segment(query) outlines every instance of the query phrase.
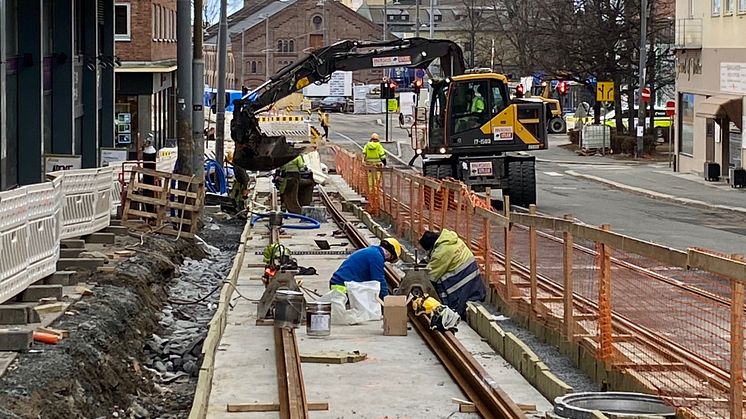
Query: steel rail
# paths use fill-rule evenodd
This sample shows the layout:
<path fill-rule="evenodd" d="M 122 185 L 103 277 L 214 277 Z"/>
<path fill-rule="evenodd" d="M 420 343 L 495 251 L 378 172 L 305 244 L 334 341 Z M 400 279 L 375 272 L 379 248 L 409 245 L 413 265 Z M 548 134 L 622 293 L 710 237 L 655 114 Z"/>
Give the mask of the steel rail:
<path fill-rule="evenodd" d="M 274 327 L 274 331 L 279 400 L 281 419 L 309 419 L 309 412 L 301 366 L 301 361 L 294 329 Z"/>
<path fill-rule="evenodd" d="M 506 393 L 499 388 L 496 383 L 455 336 L 452 332 L 441 332 L 430 330 L 424 318 L 415 315 L 413 311 L 409 310 L 408 315 L 410 320 L 419 334 L 442 363 L 460 388 L 474 405 L 481 416 L 488 419 L 501 419 L 526 418 L 525 414 Z M 352 244 L 359 248 L 365 247 L 369 245 L 368 241 L 354 225 L 348 221 L 342 213 L 334 204 L 324 189 L 320 187 L 320 195 L 336 223 L 348 236 Z M 392 288 L 398 286 L 399 280 L 397 275 L 390 266 L 386 266 L 386 274 L 387 280 Z"/>

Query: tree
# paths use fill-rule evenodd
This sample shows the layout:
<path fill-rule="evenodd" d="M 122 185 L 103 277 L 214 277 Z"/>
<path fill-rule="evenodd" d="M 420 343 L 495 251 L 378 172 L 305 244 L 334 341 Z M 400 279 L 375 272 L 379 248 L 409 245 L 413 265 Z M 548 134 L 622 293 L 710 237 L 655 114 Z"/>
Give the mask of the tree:
<path fill-rule="evenodd" d="M 489 54 L 491 46 L 491 38 L 488 36 L 484 36 L 487 29 L 489 29 L 488 22 L 488 16 L 489 8 L 485 6 L 487 0 L 462 0 L 463 7 L 456 10 L 459 29 L 463 32 L 461 36 L 466 54 L 467 66 L 473 68 L 478 65 L 482 66 L 489 62 Z"/>

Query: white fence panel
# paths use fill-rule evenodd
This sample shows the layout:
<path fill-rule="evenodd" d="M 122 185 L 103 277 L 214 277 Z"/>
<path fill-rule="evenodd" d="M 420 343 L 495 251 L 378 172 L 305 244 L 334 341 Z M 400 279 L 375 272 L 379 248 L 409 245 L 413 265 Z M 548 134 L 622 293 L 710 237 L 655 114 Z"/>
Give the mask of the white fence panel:
<path fill-rule="evenodd" d="M 26 196 L 26 188 L 0 193 L 0 302 L 4 302 L 26 288 L 25 281 L 22 280 L 29 263 L 28 252 L 28 235 L 27 224 L 28 210 Z"/>
<path fill-rule="evenodd" d="M 64 201 L 62 211 L 62 221 L 60 238 L 65 239 L 82 236 L 95 231 L 92 227 L 94 223 L 96 212 L 96 200 L 97 196 L 96 191 L 98 169 L 81 169 L 79 170 L 71 170 L 55 174 L 63 177 L 62 182 L 62 192 L 64 196 Z"/>
<path fill-rule="evenodd" d="M 24 287 L 29 285 L 55 272 L 60 247 L 59 230 L 61 203 L 61 189 L 62 177 L 50 182 L 27 186 L 28 218 L 27 228 L 28 232 L 28 265 L 27 274 L 24 279 Z"/>
<path fill-rule="evenodd" d="M 110 224 L 111 214 L 113 206 L 111 190 L 114 179 L 114 170 L 110 167 L 97 169 L 95 184 L 94 217 L 92 225 L 87 232 L 88 234 L 105 228 Z"/>

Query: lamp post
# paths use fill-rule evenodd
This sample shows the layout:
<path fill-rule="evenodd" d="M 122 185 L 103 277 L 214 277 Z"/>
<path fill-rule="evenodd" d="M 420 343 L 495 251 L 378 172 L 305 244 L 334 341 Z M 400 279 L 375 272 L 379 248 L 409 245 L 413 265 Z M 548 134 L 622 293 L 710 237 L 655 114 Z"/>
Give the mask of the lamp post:
<path fill-rule="evenodd" d="M 383 40 L 386 41 L 387 39 L 387 25 L 388 17 L 387 8 L 387 4 L 388 0 L 384 0 L 383 7 L 384 5 L 384 13 L 383 32 Z"/>
<path fill-rule="evenodd" d="M 429 38 L 432 39 L 434 38 L 434 1 L 436 0 L 430 0 L 429 19 L 429 23 L 430 27 L 429 28 Z"/>
<path fill-rule="evenodd" d="M 420 0 L 416 0 L 415 3 L 415 37 L 419 37 L 420 35 L 420 26 L 419 21 L 420 21 L 419 17 L 420 11 Z"/>

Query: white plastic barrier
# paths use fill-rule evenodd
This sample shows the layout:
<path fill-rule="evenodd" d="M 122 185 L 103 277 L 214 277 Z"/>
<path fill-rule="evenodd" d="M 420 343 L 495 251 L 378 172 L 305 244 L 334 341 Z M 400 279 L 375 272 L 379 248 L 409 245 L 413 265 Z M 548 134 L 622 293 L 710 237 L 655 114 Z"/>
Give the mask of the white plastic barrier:
<path fill-rule="evenodd" d="M 52 173 L 51 176 L 62 177 L 62 193 L 64 197 L 64 203 L 62 210 L 60 239 L 66 239 L 90 234 L 108 226 L 111 218 L 112 202 L 111 190 L 114 179 L 114 167 L 106 167 L 105 168 L 72 170 Z"/>
<path fill-rule="evenodd" d="M 94 169 L 76 170 L 51 173 L 52 181 L 28 186 L 10 191 L 0 192 L 0 303 L 7 301 L 37 281 L 54 273 L 59 255 L 60 240 L 90 234 L 107 227 L 110 223 L 113 202 L 120 200 L 115 191 L 114 167 Z"/>
<path fill-rule="evenodd" d="M 22 188 L 17 190 L 8 191 L 0 193 L 0 302 L 3 302 L 20 292 L 27 287 L 28 282 L 24 277 L 29 264 L 28 251 L 28 212 L 27 189 Z"/>

